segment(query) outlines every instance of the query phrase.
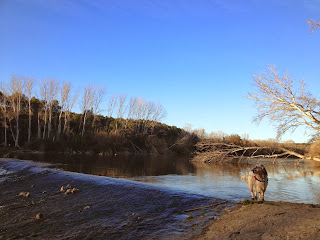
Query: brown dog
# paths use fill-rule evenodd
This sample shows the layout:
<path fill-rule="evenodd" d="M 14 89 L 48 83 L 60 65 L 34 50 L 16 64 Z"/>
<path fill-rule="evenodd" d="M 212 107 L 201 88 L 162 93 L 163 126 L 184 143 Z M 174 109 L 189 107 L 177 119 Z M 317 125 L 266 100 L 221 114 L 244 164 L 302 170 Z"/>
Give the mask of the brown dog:
<path fill-rule="evenodd" d="M 268 176 L 267 172 L 265 168 L 261 163 L 260 165 L 256 165 L 249 173 L 247 176 L 244 176 L 240 179 L 245 180 L 247 180 L 249 189 L 251 192 L 251 196 L 252 200 L 257 200 L 257 194 L 259 195 L 259 199 L 262 203 L 264 200 L 264 194 L 266 190 L 268 183 Z M 254 195 L 253 193 L 254 190 Z"/>

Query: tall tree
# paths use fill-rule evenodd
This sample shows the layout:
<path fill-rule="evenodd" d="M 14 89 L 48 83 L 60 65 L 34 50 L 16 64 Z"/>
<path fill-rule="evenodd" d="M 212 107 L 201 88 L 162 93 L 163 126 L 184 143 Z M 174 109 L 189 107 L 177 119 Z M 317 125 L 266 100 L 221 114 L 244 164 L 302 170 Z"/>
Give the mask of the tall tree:
<path fill-rule="evenodd" d="M 52 125 L 53 106 L 55 104 L 54 100 L 57 94 L 59 87 L 59 82 L 54 79 L 51 79 L 50 82 L 48 91 L 49 111 L 48 128 L 48 138 L 50 138 L 51 131 Z"/>
<path fill-rule="evenodd" d="M 0 108 L 3 118 L 2 124 L 4 128 L 4 146 L 7 146 L 7 130 L 8 126 L 7 122 L 8 106 L 8 95 L 7 88 L 8 88 L 4 83 L 0 82 L 0 100 L 1 100 L 0 104 Z"/>
<path fill-rule="evenodd" d="M 122 126 L 118 123 L 121 122 L 123 119 L 123 117 L 126 110 L 125 104 L 127 96 L 125 95 L 121 95 L 117 97 L 118 101 L 118 109 L 116 123 L 116 130 L 117 132 L 121 130 L 119 128 Z"/>
<path fill-rule="evenodd" d="M 66 117 L 66 108 L 67 102 L 70 96 L 71 85 L 70 82 L 63 82 L 62 86 L 60 90 L 60 99 L 61 109 L 59 115 L 57 137 L 58 140 L 59 138 L 61 133 L 62 127 L 62 116 L 64 112 L 65 114 L 65 119 Z"/>
<path fill-rule="evenodd" d="M 32 116 L 31 101 L 34 88 L 35 84 L 35 79 L 30 77 L 26 77 L 24 82 L 26 93 L 28 101 L 28 114 L 29 118 L 28 133 L 28 142 L 30 142 L 31 138 L 31 124 Z"/>
<path fill-rule="evenodd" d="M 47 115 L 48 115 L 49 95 L 49 83 L 50 85 L 49 79 L 42 79 L 40 83 L 39 81 L 40 97 L 43 102 L 43 112 L 44 110 L 43 118 L 44 122 L 43 127 L 43 131 L 42 138 L 44 139 L 46 135 L 47 119 L 48 119 Z M 40 113 L 39 112 L 38 117 L 39 117 L 40 117 Z M 38 118 L 38 122 L 39 122 L 39 118 Z"/>
<path fill-rule="evenodd" d="M 100 86 L 95 86 L 94 91 L 95 92 L 93 98 L 93 113 L 94 117 L 93 119 L 92 126 L 94 127 L 97 116 L 101 111 L 100 106 L 101 103 L 104 97 L 105 91 L 105 89 Z"/>
<path fill-rule="evenodd" d="M 66 99 L 65 109 L 64 128 L 64 133 L 68 135 L 69 135 L 70 126 L 69 125 L 69 121 L 70 115 L 74 105 L 79 97 L 80 91 L 76 91 L 73 95 L 70 91 L 69 95 L 71 95 L 67 98 Z"/>
<path fill-rule="evenodd" d="M 80 102 L 80 107 L 82 111 L 83 117 L 82 127 L 81 136 L 83 137 L 85 133 L 85 129 L 86 123 L 88 117 L 89 111 L 93 108 L 95 91 L 95 86 L 89 85 L 87 85 L 84 90 L 81 103 Z"/>
<path fill-rule="evenodd" d="M 269 66 L 267 70 L 254 76 L 254 81 L 253 85 L 257 88 L 247 96 L 254 101 L 258 109 L 258 114 L 253 121 L 260 122 L 262 119 L 267 118 L 276 125 L 278 138 L 289 130 L 293 131 L 300 126 L 304 126 L 312 130 L 313 130 L 313 137 L 318 137 L 320 132 L 320 102 L 307 91 L 305 82 L 301 81 L 298 83 L 294 81 L 293 77 L 286 72 L 282 74 L 279 74 L 274 66 Z"/>
<path fill-rule="evenodd" d="M 9 89 L 10 95 L 8 98 L 15 119 L 16 127 L 16 132 L 15 136 L 13 135 L 16 147 L 19 147 L 19 136 L 20 132 L 19 119 L 21 111 L 23 96 L 23 78 L 19 76 L 12 75 L 11 79 L 9 82 Z"/>

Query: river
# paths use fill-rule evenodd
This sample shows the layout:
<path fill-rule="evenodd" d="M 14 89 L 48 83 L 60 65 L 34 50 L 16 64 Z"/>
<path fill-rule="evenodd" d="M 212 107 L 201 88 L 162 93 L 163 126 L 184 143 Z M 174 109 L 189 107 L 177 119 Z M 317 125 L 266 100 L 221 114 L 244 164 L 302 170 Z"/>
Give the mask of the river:
<path fill-rule="evenodd" d="M 136 156 L 123 156 L 105 157 L 90 155 L 73 155 L 51 154 L 16 154 L 9 157 L 20 159 L 51 163 L 52 167 L 68 171 L 97 175 L 130 180 L 154 185 L 179 192 L 197 194 L 209 197 L 216 198 L 239 201 L 250 197 L 250 193 L 246 183 L 241 181 L 240 177 L 248 172 L 254 165 L 256 161 L 248 164 L 225 164 L 221 163 L 203 164 L 190 162 L 190 157 L 172 156 L 164 155 L 156 156 L 152 155 Z M 304 160 L 299 162 L 295 159 L 278 159 L 274 161 L 263 159 L 259 161 L 264 164 L 268 172 L 269 184 L 265 196 L 265 201 L 275 201 L 320 204 L 320 163 L 318 162 Z"/>

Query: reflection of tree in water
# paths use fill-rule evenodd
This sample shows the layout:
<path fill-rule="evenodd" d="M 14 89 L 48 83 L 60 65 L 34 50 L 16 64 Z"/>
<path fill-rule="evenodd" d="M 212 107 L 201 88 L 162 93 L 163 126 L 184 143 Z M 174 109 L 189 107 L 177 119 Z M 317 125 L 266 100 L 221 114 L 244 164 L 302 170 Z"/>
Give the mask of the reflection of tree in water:
<path fill-rule="evenodd" d="M 190 162 L 188 157 L 183 156 L 169 155 L 119 155 L 112 157 L 104 157 L 96 155 L 77 155 L 55 154 L 24 154 L 15 156 L 16 158 L 23 159 L 31 159 L 35 161 L 46 162 L 54 164 L 57 167 L 67 171 L 111 177 L 118 178 L 130 178 L 140 176 L 155 176 L 171 174 L 186 175 L 194 172 L 194 167 Z"/>

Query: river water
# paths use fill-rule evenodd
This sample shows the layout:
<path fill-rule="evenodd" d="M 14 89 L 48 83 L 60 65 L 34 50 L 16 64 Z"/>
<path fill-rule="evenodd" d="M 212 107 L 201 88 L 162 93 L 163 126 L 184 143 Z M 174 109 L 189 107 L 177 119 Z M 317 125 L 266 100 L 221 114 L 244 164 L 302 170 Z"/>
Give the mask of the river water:
<path fill-rule="evenodd" d="M 215 163 L 209 164 L 191 163 L 189 157 L 173 156 L 158 156 L 146 155 L 144 156 L 108 157 L 80 155 L 73 156 L 54 154 L 19 154 L 10 156 L 14 158 L 51 163 L 53 167 L 67 171 L 126 179 L 154 185 L 175 191 L 202 195 L 214 198 L 218 198 L 239 201 L 251 197 L 247 183 L 240 180 L 241 176 L 247 174 L 257 161 L 246 164 L 229 164 Z M 320 163 L 312 161 L 298 161 L 294 159 L 278 159 L 274 161 L 263 159 L 259 161 L 264 165 L 268 171 L 269 183 L 265 196 L 265 201 L 278 201 L 320 204 Z"/>

